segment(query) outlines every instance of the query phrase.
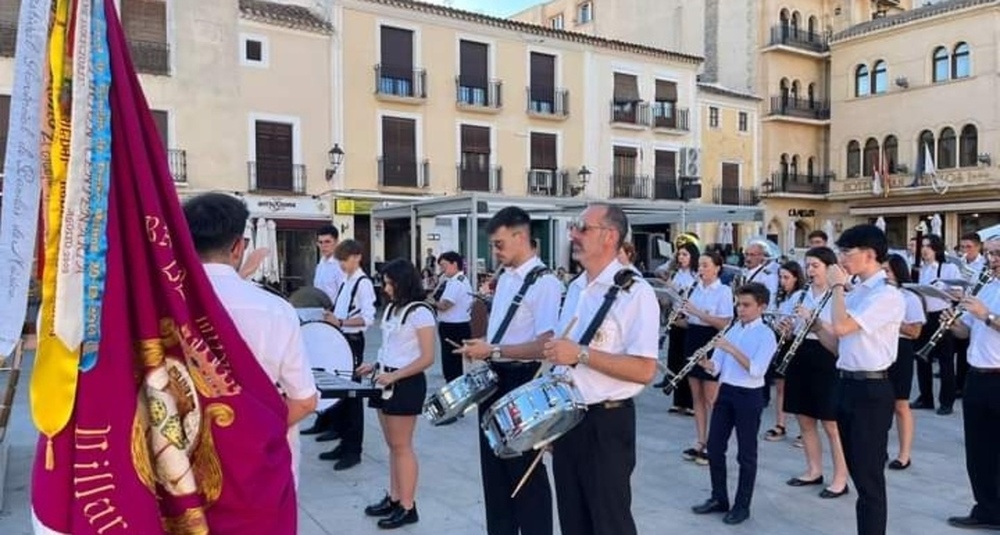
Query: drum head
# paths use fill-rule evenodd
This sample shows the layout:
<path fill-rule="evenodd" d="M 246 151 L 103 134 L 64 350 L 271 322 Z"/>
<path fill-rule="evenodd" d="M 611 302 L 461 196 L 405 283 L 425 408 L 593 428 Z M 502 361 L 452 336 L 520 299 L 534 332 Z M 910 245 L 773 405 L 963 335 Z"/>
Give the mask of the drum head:
<path fill-rule="evenodd" d="M 301 326 L 303 338 L 310 365 L 313 369 L 322 369 L 332 374 L 349 377 L 353 372 L 353 358 L 351 349 L 346 339 L 337 328 L 327 323 L 319 321 L 320 322 L 307 322 Z"/>

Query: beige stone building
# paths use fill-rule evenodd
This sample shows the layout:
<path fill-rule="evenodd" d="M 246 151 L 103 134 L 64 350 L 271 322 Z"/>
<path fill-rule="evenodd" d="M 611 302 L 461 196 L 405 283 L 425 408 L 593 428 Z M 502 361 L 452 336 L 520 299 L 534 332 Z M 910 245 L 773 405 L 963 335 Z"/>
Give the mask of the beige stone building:
<path fill-rule="evenodd" d="M 938 214 L 945 243 L 955 246 L 961 234 L 1000 223 L 1000 203 L 996 199 L 996 186 L 1000 181 L 998 162 L 1000 155 L 1000 114 L 994 104 L 1000 94 L 997 77 L 1000 48 L 994 36 L 1000 14 L 1000 2 L 993 0 L 949 0 L 859 25 L 835 35 L 831 47 L 831 89 L 833 116 L 830 138 L 832 164 L 838 178 L 831 186 L 829 217 L 849 222 L 885 220 L 889 239 L 896 247 L 903 247 L 919 222 Z M 883 168 L 887 172 L 888 194 L 876 195 L 872 190 L 874 168 Z M 917 172 L 928 167 L 928 157 L 937 170 L 937 179 Z"/>

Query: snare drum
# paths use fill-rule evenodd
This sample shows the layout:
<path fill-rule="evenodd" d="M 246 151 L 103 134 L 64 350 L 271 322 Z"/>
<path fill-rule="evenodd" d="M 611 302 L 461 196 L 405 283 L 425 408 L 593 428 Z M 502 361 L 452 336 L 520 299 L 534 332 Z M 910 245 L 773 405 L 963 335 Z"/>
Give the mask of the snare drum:
<path fill-rule="evenodd" d="M 351 379 L 353 372 L 353 356 L 350 346 L 340 330 L 328 323 L 321 321 L 305 322 L 301 327 L 306 352 L 311 368 L 325 371 L 336 376 Z M 337 404 L 339 399 L 320 399 L 316 411 L 322 411 Z"/>
<path fill-rule="evenodd" d="M 541 449 L 570 430 L 580 422 L 585 415 L 586 405 L 580 393 L 566 375 L 546 375 L 523 385 L 497 400 L 486 413 L 482 423 L 483 432 L 497 457 L 506 458 L 516 457 L 533 449 Z"/>
<path fill-rule="evenodd" d="M 428 398 L 424 405 L 423 413 L 434 426 L 449 423 L 463 416 L 470 410 L 493 395 L 498 387 L 498 379 L 496 373 L 487 366 L 482 366 L 473 369 L 450 382 Z"/>

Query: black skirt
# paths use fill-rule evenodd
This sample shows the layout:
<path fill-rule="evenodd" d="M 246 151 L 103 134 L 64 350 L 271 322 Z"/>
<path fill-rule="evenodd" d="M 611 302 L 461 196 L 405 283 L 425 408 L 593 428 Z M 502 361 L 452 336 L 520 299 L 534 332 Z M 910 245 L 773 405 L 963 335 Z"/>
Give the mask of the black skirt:
<path fill-rule="evenodd" d="M 888 370 L 889 376 L 893 386 L 896 400 L 907 400 L 910 398 L 913 380 L 914 361 L 915 357 L 914 342 L 915 341 L 900 337 L 898 343 L 898 349 L 897 358 Z"/>
<path fill-rule="evenodd" d="M 377 395 L 369 399 L 369 407 L 380 411 L 387 415 L 402 416 L 415 416 L 422 413 L 427 390 L 426 378 L 424 372 L 419 374 L 404 378 L 391 385 L 392 396 L 387 399 Z M 392 368 L 384 368 L 387 372 L 397 371 Z"/>
<path fill-rule="evenodd" d="M 699 349 L 708 343 L 719 331 L 713 327 L 697 325 L 689 325 L 685 339 L 685 347 L 684 354 L 685 358 L 689 358 Z M 696 365 L 687 377 L 704 381 L 718 381 L 717 376 L 713 376 L 706 371 L 702 366 Z M 711 351 L 707 357 L 711 359 Z"/>
<path fill-rule="evenodd" d="M 783 408 L 785 412 L 809 417 L 824 421 L 836 421 L 836 400 L 835 396 L 836 374 L 836 357 L 817 340 L 806 339 L 800 347 L 786 370 L 785 391 Z"/>

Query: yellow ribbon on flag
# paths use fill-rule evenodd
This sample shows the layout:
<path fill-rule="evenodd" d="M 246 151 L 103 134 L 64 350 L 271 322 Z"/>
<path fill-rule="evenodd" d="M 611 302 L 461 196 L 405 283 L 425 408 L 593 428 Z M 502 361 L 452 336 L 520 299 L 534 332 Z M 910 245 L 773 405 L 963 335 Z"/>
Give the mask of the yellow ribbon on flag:
<path fill-rule="evenodd" d="M 51 146 L 51 179 L 46 216 L 44 266 L 42 282 L 42 304 L 38 348 L 30 385 L 30 398 L 33 421 L 40 431 L 49 438 L 46 450 L 45 469 L 54 469 L 52 438 L 65 428 L 73 412 L 78 381 L 79 348 L 67 348 L 54 334 L 55 297 L 62 215 L 69 155 L 70 119 L 69 108 L 63 100 L 69 98 L 72 69 L 67 67 L 67 37 L 71 0 L 56 0 L 54 22 L 49 38 L 49 64 L 51 72 L 51 102 L 54 125 Z"/>

